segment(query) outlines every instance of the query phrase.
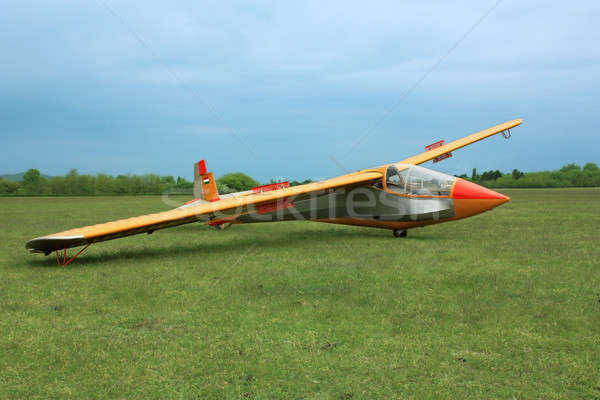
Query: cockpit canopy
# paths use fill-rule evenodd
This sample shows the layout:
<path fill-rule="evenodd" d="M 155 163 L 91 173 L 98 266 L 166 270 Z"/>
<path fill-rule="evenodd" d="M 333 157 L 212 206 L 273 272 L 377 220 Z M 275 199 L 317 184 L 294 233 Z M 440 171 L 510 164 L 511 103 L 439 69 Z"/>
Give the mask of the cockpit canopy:
<path fill-rule="evenodd" d="M 449 196 L 456 177 L 448 175 L 419 166 L 403 164 L 391 164 L 387 169 L 386 173 L 384 189 L 396 193 L 406 195 L 433 196 Z"/>

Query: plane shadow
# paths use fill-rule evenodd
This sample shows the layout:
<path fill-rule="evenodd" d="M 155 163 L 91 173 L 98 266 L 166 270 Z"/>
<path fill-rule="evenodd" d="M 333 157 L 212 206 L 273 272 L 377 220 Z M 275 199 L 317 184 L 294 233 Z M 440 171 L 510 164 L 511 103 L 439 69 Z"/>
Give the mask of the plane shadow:
<path fill-rule="evenodd" d="M 189 242 L 178 244 L 169 243 L 149 248 L 120 248 L 111 253 L 103 252 L 99 254 L 86 251 L 66 266 L 70 268 L 90 266 L 113 260 L 133 260 L 137 262 L 156 258 L 170 253 L 174 255 L 196 254 L 200 257 L 207 253 L 220 253 L 224 255 L 233 252 L 238 252 L 242 249 L 258 246 L 264 250 L 273 250 L 290 247 L 296 244 L 321 244 L 328 241 L 342 240 L 352 238 L 373 238 L 398 242 L 398 244 L 414 240 L 434 240 L 435 236 L 421 233 L 417 236 L 410 235 L 406 238 L 394 238 L 389 230 L 358 228 L 354 230 L 342 230 L 334 228 L 328 230 L 318 229 L 320 230 L 293 231 L 283 235 L 276 235 L 260 237 L 247 236 L 240 239 L 239 235 L 226 237 L 224 235 L 222 241 L 215 243 Z M 32 267 L 63 267 L 57 264 L 55 252 L 47 257 L 31 259 L 27 263 Z M 72 249 L 67 255 L 67 260 L 76 253 L 80 249 Z M 94 245 L 90 248 L 93 252 Z M 102 245 L 102 242 L 95 245 Z M 58 255 L 62 257 L 62 252 Z"/>

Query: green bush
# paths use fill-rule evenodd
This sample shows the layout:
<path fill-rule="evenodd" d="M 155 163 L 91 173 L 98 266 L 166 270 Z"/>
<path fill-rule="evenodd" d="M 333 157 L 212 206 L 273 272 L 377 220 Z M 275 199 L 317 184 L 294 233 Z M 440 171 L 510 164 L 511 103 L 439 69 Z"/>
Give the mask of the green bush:
<path fill-rule="evenodd" d="M 240 172 L 234 173 L 228 173 L 217 179 L 217 184 L 224 185 L 236 192 L 241 191 L 249 190 L 256 186 L 259 186 L 259 183 L 249 176 L 245 174 Z"/>
<path fill-rule="evenodd" d="M 19 190 L 20 186 L 19 182 L 15 182 L 3 179 L 0 178 L 0 194 L 14 194 Z"/>
<path fill-rule="evenodd" d="M 490 188 L 541 188 L 564 187 L 595 187 L 600 186 L 600 169 L 595 163 L 586 163 L 583 169 L 578 165 L 573 163 L 563 166 L 560 170 L 523 173 L 515 169 L 511 174 L 502 174 L 496 179 L 491 179 L 497 171 L 492 171 L 484 172 L 479 178 L 487 177 L 489 179 L 483 179 L 473 180 L 477 183 Z"/>

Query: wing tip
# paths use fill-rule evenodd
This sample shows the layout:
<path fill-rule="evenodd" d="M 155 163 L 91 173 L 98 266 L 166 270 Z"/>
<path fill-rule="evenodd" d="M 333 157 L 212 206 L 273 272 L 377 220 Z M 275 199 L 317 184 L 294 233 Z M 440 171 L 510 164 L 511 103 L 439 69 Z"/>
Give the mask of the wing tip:
<path fill-rule="evenodd" d="M 513 127 L 517 126 L 521 124 L 522 124 L 523 120 L 522 118 L 517 118 L 513 120 L 507 122 L 507 124 L 509 124 Z"/>
<path fill-rule="evenodd" d="M 76 247 L 87 243 L 83 235 L 73 235 L 71 236 L 45 236 L 32 239 L 26 242 L 25 247 L 28 250 L 33 253 L 45 253 L 54 251 L 59 249 Z"/>

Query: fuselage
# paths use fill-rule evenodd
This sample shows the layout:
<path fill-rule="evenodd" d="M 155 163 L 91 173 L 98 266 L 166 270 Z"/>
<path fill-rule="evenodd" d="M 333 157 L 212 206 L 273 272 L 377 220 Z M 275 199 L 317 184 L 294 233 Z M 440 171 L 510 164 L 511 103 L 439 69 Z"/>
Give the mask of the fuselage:
<path fill-rule="evenodd" d="M 489 210 L 508 201 L 508 197 L 466 180 L 418 166 L 402 164 L 392 164 L 375 169 L 382 172 L 383 179 L 364 185 L 333 189 L 279 200 L 275 202 L 261 205 L 218 216 L 210 224 L 220 226 L 230 223 L 253 223 L 300 220 L 394 229 L 405 229 L 464 218 Z M 237 195 L 245 196 L 247 192 Z"/>

